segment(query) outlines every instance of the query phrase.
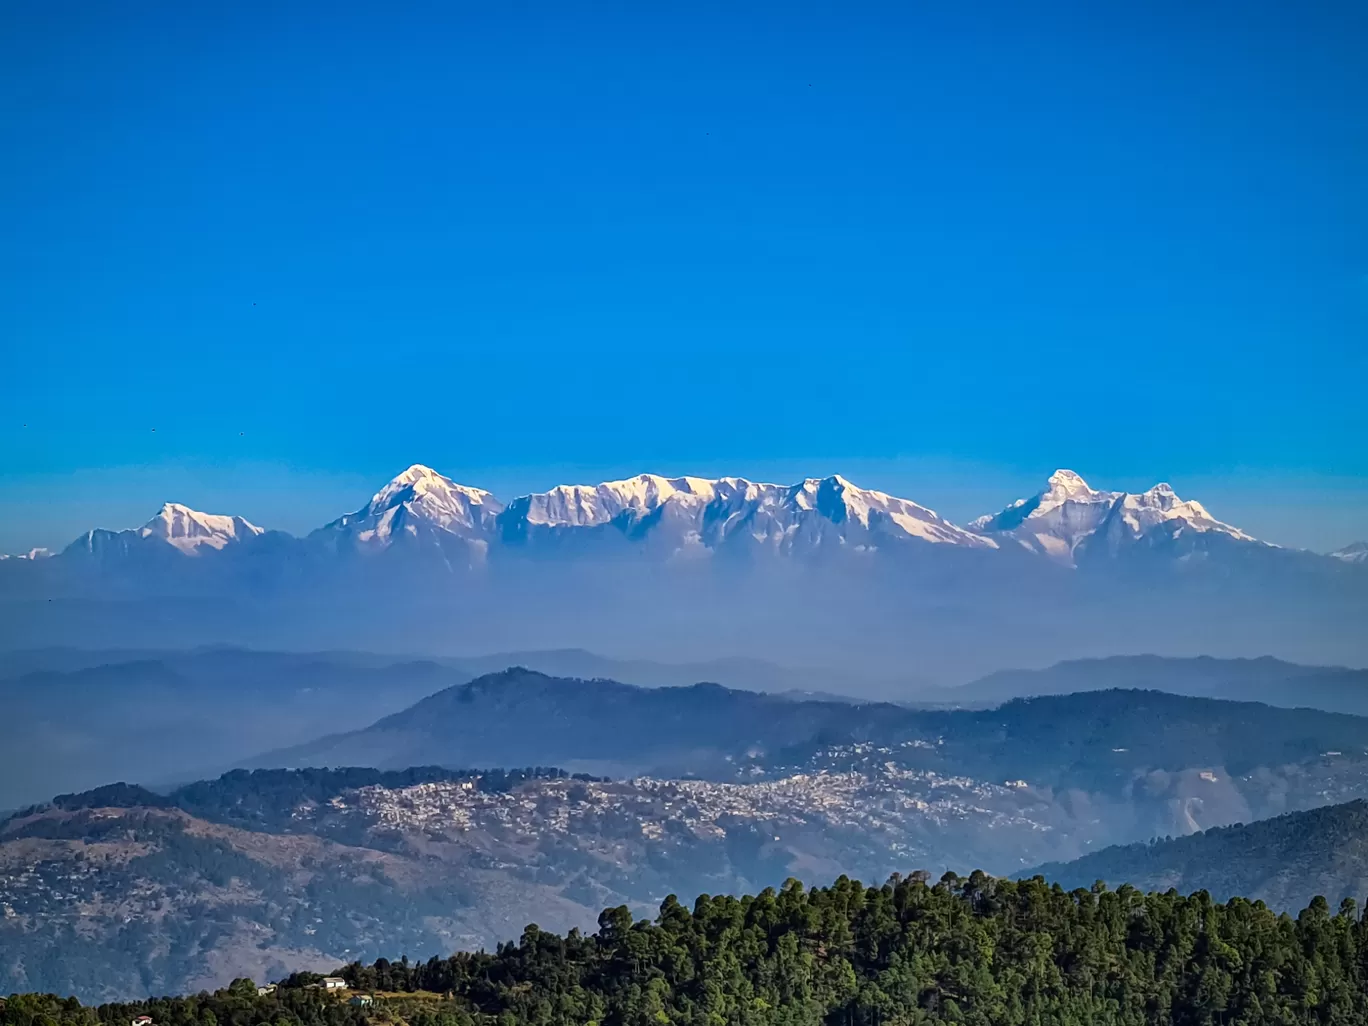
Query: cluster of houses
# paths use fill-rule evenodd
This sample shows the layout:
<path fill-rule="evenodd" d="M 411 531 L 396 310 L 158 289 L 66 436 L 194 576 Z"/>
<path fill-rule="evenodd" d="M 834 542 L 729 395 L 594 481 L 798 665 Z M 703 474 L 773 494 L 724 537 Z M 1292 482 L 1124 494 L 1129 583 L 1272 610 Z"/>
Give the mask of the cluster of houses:
<path fill-rule="evenodd" d="M 344 979 L 339 977 L 323 977 L 319 983 L 314 985 L 326 991 L 344 991 L 348 989 L 348 985 Z M 373 1005 L 373 997 L 369 995 L 355 995 L 350 998 L 348 1003 L 353 1006 L 365 1007 Z"/>
<path fill-rule="evenodd" d="M 348 985 L 342 977 L 323 977 L 315 986 L 329 992 L 344 991 L 348 989 Z M 373 1005 L 373 997 L 369 995 L 354 995 L 348 1000 L 350 1005 L 360 1007 L 367 1007 Z"/>

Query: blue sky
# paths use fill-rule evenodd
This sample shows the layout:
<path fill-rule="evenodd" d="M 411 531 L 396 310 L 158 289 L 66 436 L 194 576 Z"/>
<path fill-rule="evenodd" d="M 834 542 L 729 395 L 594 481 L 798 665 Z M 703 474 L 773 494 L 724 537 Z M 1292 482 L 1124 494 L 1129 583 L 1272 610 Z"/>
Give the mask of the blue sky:
<path fill-rule="evenodd" d="M 189 5 L 8 5 L 0 15 L 0 161 L 6 244 L 0 253 L 0 551 L 63 543 L 87 526 L 133 526 L 168 498 L 298 531 L 360 504 L 381 482 L 416 460 L 502 493 L 649 470 L 789 478 L 837 471 L 965 518 L 1031 491 L 1056 466 L 1072 466 L 1100 486 L 1143 487 L 1165 478 L 1239 525 L 1280 542 L 1329 548 L 1368 535 L 1368 83 L 1365 4 L 549 5 Z"/>

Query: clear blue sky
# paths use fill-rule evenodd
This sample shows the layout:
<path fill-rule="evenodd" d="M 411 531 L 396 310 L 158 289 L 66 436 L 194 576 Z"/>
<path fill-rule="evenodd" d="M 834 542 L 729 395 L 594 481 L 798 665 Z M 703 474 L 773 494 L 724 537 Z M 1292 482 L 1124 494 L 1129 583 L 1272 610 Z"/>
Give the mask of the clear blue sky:
<path fill-rule="evenodd" d="M 168 498 L 298 531 L 360 503 L 384 480 L 415 460 L 504 493 L 646 470 L 795 477 L 837 471 L 965 517 L 1007 503 L 1062 464 L 1114 488 L 1169 480 L 1226 518 L 1281 542 L 1330 548 L 1368 531 L 1368 4 L 1261 3 L 1027 4 L 845 4 L 7 4 L 0 16 L 0 354 L 0 550 L 64 542 L 86 526 L 131 527 Z"/>

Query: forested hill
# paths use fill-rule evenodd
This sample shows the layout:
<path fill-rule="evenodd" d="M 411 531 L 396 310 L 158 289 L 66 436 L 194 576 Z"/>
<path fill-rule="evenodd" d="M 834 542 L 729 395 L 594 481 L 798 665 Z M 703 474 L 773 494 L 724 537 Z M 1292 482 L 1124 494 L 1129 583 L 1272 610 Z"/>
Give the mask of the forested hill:
<path fill-rule="evenodd" d="M 1259 766 L 1302 762 L 1334 750 L 1360 757 L 1368 746 L 1368 717 L 1172 695 L 1154 691 L 1116 690 L 1015 700 L 995 709 L 909 709 L 891 705 L 802 702 L 704 684 L 689 687 L 644 689 L 611 681 L 554 678 L 518 667 L 447 688 L 362 730 L 332 736 L 291 750 L 269 753 L 250 761 L 260 767 L 363 766 L 397 769 L 419 764 L 459 767 L 541 763 L 612 776 L 695 776 L 725 780 L 758 757 L 768 766 L 798 765 L 833 742 L 858 740 L 893 746 L 916 738 L 936 742 L 919 756 L 919 768 L 998 781 L 1019 778 L 1054 787 L 1100 787 L 1142 771 L 1221 767 L 1235 774 Z"/>
<path fill-rule="evenodd" d="M 319 990 L 316 976 L 297 975 L 266 996 L 245 980 L 215 994 L 86 1008 L 73 1001 L 24 994 L 0 1003 L 0 1026 L 122 1026 L 144 1014 L 160 1026 L 273 1023 L 279 1026 L 359 1026 L 380 1021 L 422 1026 L 584 1026 L 664 1026 L 670 1024 L 773 1026 L 887 1026 L 916 1023 L 1211 1026 L 1308 1023 L 1368 1024 L 1368 925 L 1349 901 L 1335 913 L 1319 898 L 1294 919 L 1240 898 L 1221 905 L 1207 895 L 1145 894 L 1133 889 L 1065 891 L 1038 878 L 1014 883 L 976 873 L 965 880 L 948 875 L 935 885 L 915 877 L 868 888 L 842 877 L 830 888 L 806 891 L 797 882 L 747 898 L 701 896 L 691 909 L 668 897 L 653 921 L 634 921 L 625 907 L 603 912 L 597 935 L 556 935 L 528 925 L 519 940 L 490 953 L 461 954 L 418 964 L 383 961 L 339 970 L 354 992 L 375 993 L 373 1006 Z"/>
<path fill-rule="evenodd" d="M 1174 694 L 1237 701 L 1255 701 L 1286 708 L 1310 708 L 1361 715 L 1368 714 L 1368 670 L 1341 667 L 1297 665 L 1268 657 L 1252 659 L 1185 658 L 1139 655 L 1065 661 L 1041 670 L 1002 670 L 961 686 L 939 689 L 918 695 L 919 700 L 972 704 L 998 704 L 1015 698 L 1114 689 L 1158 690 Z"/>
<path fill-rule="evenodd" d="M 1107 848 L 1067 863 L 1042 866 L 1033 871 L 1068 887 L 1089 886 L 1095 881 L 1128 882 L 1145 889 L 1205 890 L 1222 899 L 1237 894 L 1261 900 L 1278 909 L 1298 910 L 1318 894 L 1368 900 L 1368 801 L 1357 801 L 1288 814 L 1261 821 L 1208 830 L 1188 836 Z"/>

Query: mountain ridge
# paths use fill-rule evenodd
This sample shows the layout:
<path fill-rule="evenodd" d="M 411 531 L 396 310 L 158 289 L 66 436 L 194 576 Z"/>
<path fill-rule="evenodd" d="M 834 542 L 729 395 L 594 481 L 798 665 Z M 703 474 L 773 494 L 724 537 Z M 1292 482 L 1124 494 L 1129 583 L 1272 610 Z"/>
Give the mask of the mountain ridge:
<path fill-rule="evenodd" d="M 1286 708 L 1309 708 L 1368 716 L 1368 670 L 1339 666 L 1307 666 L 1265 656 L 1239 659 L 1183 658 L 1143 655 L 1062 661 L 1047 668 L 997 671 L 961 686 L 932 689 L 917 696 L 922 701 L 961 704 L 994 704 L 1034 696 L 1071 694 L 1114 688 L 1152 689 L 1185 696 L 1235 701 L 1255 701 Z"/>
<path fill-rule="evenodd" d="M 1237 896 L 1264 901 L 1276 910 L 1301 909 L 1319 894 L 1336 906 L 1342 899 L 1368 900 L 1368 801 L 1361 798 L 1350 802 L 1298 811 L 1249 823 L 1237 823 L 1179 837 L 1109 847 L 1067 863 L 1045 864 L 1019 875 L 1026 877 L 1041 875 L 1068 888 L 1091 887 L 1099 878 L 1113 888 L 1127 883 L 1141 890 L 1207 891 L 1218 902 Z"/>
<path fill-rule="evenodd" d="M 415 463 L 378 489 L 369 502 L 298 539 L 341 540 L 359 548 L 382 549 L 404 534 L 417 535 L 424 527 L 467 539 L 509 539 L 539 528 L 566 529 L 603 527 L 624 518 L 637 523 L 668 509 L 690 524 L 697 541 L 716 544 L 742 524 L 759 540 L 784 536 L 803 513 L 813 513 L 832 523 L 849 522 L 924 541 L 987 549 L 999 547 L 999 535 L 1052 558 L 1071 558 L 1080 543 L 1101 531 L 1113 545 L 1175 521 L 1196 531 L 1213 531 L 1242 542 L 1257 542 L 1252 536 L 1213 517 L 1200 502 L 1180 499 L 1165 482 L 1139 494 L 1094 489 L 1074 471 L 1056 470 L 1041 493 L 959 526 L 915 501 L 855 485 L 839 473 L 786 485 L 732 477 L 667 477 L 648 473 L 594 485 L 565 483 L 543 492 L 526 493 L 504 503 L 485 490 L 461 484 L 424 465 Z M 66 547 L 69 551 L 93 547 L 97 536 L 158 538 L 191 555 L 204 545 L 216 548 L 267 532 L 241 517 L 203 513 L 169 502 L 145 526 L 125 531 L 94 529 Z"/>
<path fill-rule="evenodd" d="M 996 780 L 1022 774 L 1052 787 L 1113 786 L 1132 772 L 1170 772 L 1197 764 L 1242 773 L 1262 759 L 1285 762 L 1321 758 L 1328 749 L 1342 750 L 1350 760 L 1368 754 L 1368 717 L 1309 709 L 1285 710 L 1258 703 L 1122 688 L 1015 699 L 991 709 L 914 708 L 883 703 L 802 702 L 705 683 L 684 687 L 642 688 L 613 681 L 558 678 L 516 667 L 446 688 L 364 728 L 247 760 L 247 768 L 367 765 L 390 770 L 417 763 L 452 767 L 545 762 L 582 772 L 743 779 L 752 765 L 799 764 L 832 737 L 876 745 L 936 741 L 910 755 L 920 766 Z M 1260 737 L 1258 757 L 1251 754 L 1253 737 Z"/>
<path fill-rule="evenodd" d="M 1268 545 L 1210 518 L 1205 508 L 1159 486 L 1137 496 L 1099 492 L 1076 475 L 1056 474 L 1047 491 L 1062 499 L 1045 521 L 1022 502 L 1010 518 L 963 527 L 912 501 L 855 485 L 838 474 L 780 486 L 743 479 L 641 476 L 593 486 L 564 486 L 507 503 L 415 464 L 351 511 L 303 537 L 189 515 L 159 531 L 92 532 L 56 557 L 0 562 L 0 648 L 61 644 L 77 635 L 93 647 L 155 647 L 169 630 L 186 645 L 227 643 L 257 648 L 419 650 L 621 649 L 627 640 L 680 662 L 704 652 L 787 663 L 828 661 L 833 650 L 859 671 L 891 678 L 907 671 L 940 683 L 1010 667 L 1123 651 L 1236 656 L 1266 653 L 1301 662 L 1368 663 L 1368 564 Z"/>

